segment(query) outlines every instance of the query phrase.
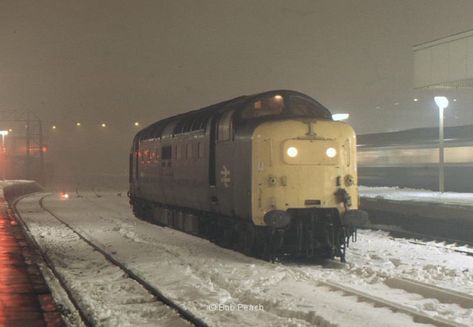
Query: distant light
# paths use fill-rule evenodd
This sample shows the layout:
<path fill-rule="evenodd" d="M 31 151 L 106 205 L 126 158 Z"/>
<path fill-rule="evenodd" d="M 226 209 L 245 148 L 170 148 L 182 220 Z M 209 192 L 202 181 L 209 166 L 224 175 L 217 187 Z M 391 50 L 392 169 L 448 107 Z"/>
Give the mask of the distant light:
<path fill-rule="evenodd" d="M 334 114 L 332 115 L 332 119 L 336 121 L 340 121 L 347 120 L 349 117 L 349 113 L 340 113 L 338 114 Z"/>
<path fill-rule="evenodd" d="M 140 125 L 139 122 L 134 122 L 134 126 L 139 126 Z"/>
<path fill-rule="evenodd" d="M 1 136 L 5 136 L 9 134 L 9 131 L 5 130 L 1 130 L 0 133 Z"/>
<path fill-rule="evenodd" d="M 275 100 L 280 101 L 284 98 L 280 95 L 275 95 L 274 98 Z"/>
<path fill-rule="evenodd" d="M 398 106 L 399 104 L 399 102 L 395 102 L 394 105 L 394 106 Z"/>
<path fill-rule="evenodd" d="M 48 148 L 45 146 L 42 147 L 42 152 L 44 153 L 48 151 Z"/>
<path fill-rule="evenodd" d="M 65 192 L 61 192 L 60 194 L 60 198 L 63 199 L 67 199 L 69 198 L 69 194 Z"/>
<path fill-rule="evenodd" d="M 418 102 L 420 100 L 418 98 L 414 98 L 413 100 L 414 102 Z"/>
<path fill-rule="evenodd" d="M 107 126 L 104 122 L 103 124 L 102 122 L 101 127 L 106 127 Z"/>
<path fill-rule="evenodd" d="M 82 123 L 78 122 L 77 121 L 76 126 L 81 126 L 81 124 Z"/>
<path fill-rule="evenodd" d="M 13 129 L 10 129 L 7 131 L 12 132 L 13 132 Z"/>
<path fill-rule="evenodd" d="M 379 106 L 374 107 L 377 109 L 381 109 L 381 107 Z"/>
<path fill-rule="evenodd" d="M 444 96 L 437 96 L 433 98 L 435 99 L 434 100 L 439 109 L 443 109 L 447 108 L 449 103 L 448 99 Z"/>
<path fill-rule="evenodd" d="M 54 125 L 53 124 L 52 129 L 56 129 L 56 126 Z"/>
<path fill-rule="evenodd" d="M 455 98 L 454 97 L 453 102 L 456 102 L 458 100 Z"/>

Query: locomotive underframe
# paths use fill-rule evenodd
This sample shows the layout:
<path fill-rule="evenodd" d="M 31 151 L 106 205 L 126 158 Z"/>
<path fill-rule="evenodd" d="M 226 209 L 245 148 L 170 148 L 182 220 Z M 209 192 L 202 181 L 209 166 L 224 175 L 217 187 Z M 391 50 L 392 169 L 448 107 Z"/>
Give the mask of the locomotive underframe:
<path fill-rule="evenodd" d="M 289 209 L 288 212 L 291 216 L 291 223 L 283 228 L 276 228 L 268 226 L 256 226 L 252 222 L 208 212 L 197 211 L 187 208 L 167 206 L 159 203 L 137 198 L 131 197 L 130 202 L 137 217 L 158 225 L 172 228 L 207 239 L 223 247 L 234 249 L 247 255 L 271 261 L 286 256 L 298 258 L 329 258 L 340 257 L 341 261 L 345 262 L 345 251 L 349 244 L 350 237 L 356 237 L 356 228 L 350 225 L 343 225 L 340 215 L 336 209 L 307 208 L 303 209 Z"/>

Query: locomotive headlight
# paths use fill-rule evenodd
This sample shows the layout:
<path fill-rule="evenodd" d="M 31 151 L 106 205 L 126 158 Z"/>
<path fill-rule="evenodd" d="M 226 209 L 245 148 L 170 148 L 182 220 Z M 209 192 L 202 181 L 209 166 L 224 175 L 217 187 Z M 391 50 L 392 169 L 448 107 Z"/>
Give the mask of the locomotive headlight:
<path fill-rule="evenodd" d="M 337 150 L 335 148 L 331 147 L 330 147 L 326 149 L 326 153 L 327 157 L 332 158 L 334 158 L 337 154 Z"/>
<path fill-rule="evenodd" d="M 296 147 L 289 147 L 287 150 L 287 155 L 292 158 L 296 157 L 298 155 L 298 151 Z"/>

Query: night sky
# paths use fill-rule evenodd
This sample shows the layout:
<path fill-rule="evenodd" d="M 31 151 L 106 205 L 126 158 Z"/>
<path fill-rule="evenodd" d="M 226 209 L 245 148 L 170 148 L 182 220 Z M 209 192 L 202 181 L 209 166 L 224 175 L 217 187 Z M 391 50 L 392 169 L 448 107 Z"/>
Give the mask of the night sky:
<path fill-rule="evenodd" d="M 66 184 L 79 183 L 83 174 L 97 173 L 123 177 L 127 172 L 127 154 L 133 135 L 139 128 L 132 125 L 137 120 L 143 126 L 165 117 L 194 109 L 240 95 L 281 88 L 299 90 L 317 99 L 333 112 L 348 112 L 352 115 L 349 121 L 359 133 L 394 130 L 424 126 L 437 126 L 437 113 L 432 99 L 433 91 L 413 90 L 413 45 L 473 29 L 473 1 L 446 0 L 246 1 L 14 1 L 0 0 L 0 110 L 30 111 L 43 120 L 49 149 L 48 158 L 55 165 L 57 175 L 73 175 Z M 469 90 L 445 90 L 440 93 L 459 99 L 446 111 L 446 126 L 473 124 L 473 91 Z M 83 124 L 79 129 L 74 124 L 79 121 Z M 107 124 L 106 129 L 98 126 L 103 122 Z"/>

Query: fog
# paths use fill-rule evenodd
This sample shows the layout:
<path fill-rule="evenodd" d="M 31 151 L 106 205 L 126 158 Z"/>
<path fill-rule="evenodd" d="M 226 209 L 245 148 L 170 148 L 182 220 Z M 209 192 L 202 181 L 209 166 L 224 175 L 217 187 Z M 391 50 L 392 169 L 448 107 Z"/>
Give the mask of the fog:
<path fill-rule="evenodd" d="M 86 187 L 104 187 L 108 183 L 126 186 L 128 151 L 133 135 L 142 127 L 170 115 L 191 110 L 240 95 L 281 88 L 301 91 L 317 99 L 333 112 L 350 112 L 350 121 L 358 133 L 403 129 L 413 127 L 436 126 L 437 115 L 432 101 L 433 91 L 413 90 L 413 45 L 472 29 L 473 2 L 453 0 L 270 1 L 17 1 L 0 0 L 0 110 L 30 111 L 42 120 L 48 149 L 46 160 L 54 165 L 56 185 L 63 188 Z M 471 90 L 447 90 L 442 93 L 459 99 L 446 112 L 446 126 L 473 124 L 473 97 Z M 140 128 L 133 125 L 134 121 L 140 122 Z"/>

